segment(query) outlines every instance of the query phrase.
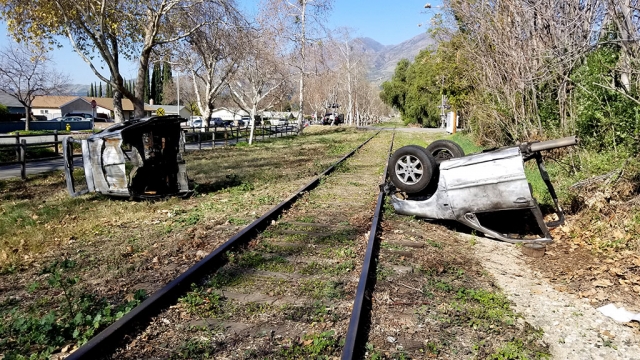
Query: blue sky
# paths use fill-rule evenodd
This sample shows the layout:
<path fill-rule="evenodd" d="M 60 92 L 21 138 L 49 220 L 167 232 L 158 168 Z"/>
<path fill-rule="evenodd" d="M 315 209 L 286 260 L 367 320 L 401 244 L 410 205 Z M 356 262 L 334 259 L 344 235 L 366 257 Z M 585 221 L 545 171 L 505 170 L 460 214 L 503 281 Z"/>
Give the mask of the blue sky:
<path fill-rule="evenodd" d="M 427 0 L 334 0 L 333 10 L 327 17 L 327 24 L 328 28 L 348 27 L 353 29 L 353 37 L 369 37 L 385 45 L 396 45 L 425 31 L 425 27 L 418 27 L 418 23 L 428 23 L 432 11 L 425 12 L 424 6 Z M 54 50 L 53 58 L 58 69 L 68 74 L 74 84 L 89 84 L 98 80 L 88 66 L 73 50 L 66 40 L 62 39 L 63 48 Z M 245 13 L 249 13 L 257 7 L 259 0 L 238 0 L 239 6 Z M 137 72 L 137 64 L 125 63 L 121 70 L 124 78 L 134 78 Z M 4 47 L 11 41 L 7 35 L 5 22 L 0 22 L 0 47 Z M 440 4 L 440 0 L 430 2 L 433 7 Z M 108 70 L 105 69 L 104 74 L 108 76 Z"/>

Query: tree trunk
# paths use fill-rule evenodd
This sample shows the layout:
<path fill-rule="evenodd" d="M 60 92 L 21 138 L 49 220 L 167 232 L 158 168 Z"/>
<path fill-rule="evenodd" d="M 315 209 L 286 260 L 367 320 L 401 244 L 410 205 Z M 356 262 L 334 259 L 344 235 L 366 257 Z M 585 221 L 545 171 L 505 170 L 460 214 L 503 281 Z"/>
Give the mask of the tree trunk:
<path fill-rule="evenodd" d="M 251 109 L 250 116 L 251 116 L 250 121 L 250 126 L 251 124 L 250 130 L 249 145 L 252 145 L 253 139 L 254 138 L 255 124 L 256 108 L 255 106 Z"/>
<path fill-rule="evenodd" d="M 31 106 L 25 106 L 25 114 L 26 112 L 25 119 L 25 131 L 29 131 L 30 130 L 31 114 L 31 110 L 32 110 Z"/>
<path fill-rule="evenodd" d="M 114 89 L 113 94 L 114 116 L 114 121 L 117 123 L 121 123 L 125 120 L 124 118 L 124 114 L 122 108 L 122 97 L 123 97 L 122 93 L 118 89 Z"/>
<path fill-rule="evenodd" d="M 300 101 L 299 105 L 298 124 L 299 130 L 301 133 L 303 129 L 304 113 L 304 87 L 305 65 L 305 59 L 306 37 L 305 19 L 306 13 L 306 5 L 308 0 L 301 0 L 302 9 L 301 14 L 301 57 L 300 86 L 299 93 Z"/>
<path fill-rule="evenodd" d="M 134 117 L 139 119 L 145 116 L 144 109 L 144 92 L 145 88 L 144 83 L 148 77 L 147 75 L 150 55 L 151 53 L 151 48 L 147 48 L 142 51 L 139 61 L 139 67 L 136 79 L 135 89 L 134 93 L 135 97 L 129 99 L 133 102 L 134 108 Z"/>

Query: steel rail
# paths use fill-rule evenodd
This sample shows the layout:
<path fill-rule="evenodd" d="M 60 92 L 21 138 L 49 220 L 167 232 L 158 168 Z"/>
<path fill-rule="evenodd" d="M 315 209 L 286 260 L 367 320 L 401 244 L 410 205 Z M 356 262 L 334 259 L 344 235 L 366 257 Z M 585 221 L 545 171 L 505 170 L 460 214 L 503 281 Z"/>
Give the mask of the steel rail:
<path fill-rule="evenodd" d="M 266 227 L 286 209 L 292 205 L 302 194 L 315 188 L 320 182 L 321 178 L 332 173 L 336 167 L 354 154 L 381 132 L 377 132 L 353 150 L 324 171 L 289 197 L 237 233 L 226 242 L 196 264 L 187 270 L 175 279 L 154 293 L 139 305 L 123 316 L 68 356 L 66 360 L 91 359 L 102 358 L 113 351 L 115 346 L 120 343 L 125 335 L 137 332 L 142 325 L 178 299 L 180 295 L 189 290 L 190 284 L 201 279 L 208 274 L 224 266 L 227 262 L 227 253 L 245 244 Z"/>
<path fill-rule="evenodd" d="M 355 299 L 341 359 L 346 360 L 354 359 L 354 355 L 360 358 L 364 355 L 356 352 L 360 348 L 356 346 L 360 343 L 367 337 L 367 332 L 362 329 L 364 324 L 362 323 L 364 312 L 369 313 L 365 307 L 365 299 L 370 306 L 371 298 L 371 290 L 375 284 L 375 266 L 376 254 L 378 249 L 377 234 L 378 226 L 380 222 L 385 196 L 385 194 L 381 186 L 372 222 L 367 247 L 356 293 Z M 391 154 L 395 135 L 394 131 L 388 153 L 387 160 Z M 384 170 L 382 179 L 383 183 L 386 179 L 388 168 L 388 160 Z"/>

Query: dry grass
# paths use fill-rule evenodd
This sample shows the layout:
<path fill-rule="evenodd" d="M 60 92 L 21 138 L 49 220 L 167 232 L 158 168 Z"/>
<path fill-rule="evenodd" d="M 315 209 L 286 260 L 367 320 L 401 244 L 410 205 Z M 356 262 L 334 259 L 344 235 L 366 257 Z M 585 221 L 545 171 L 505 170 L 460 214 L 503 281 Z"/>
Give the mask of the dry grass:
<path fill-rule="evenodd" d="M 134 202 L 93 194 L 71 199 L 66 192 L 64 178 L 61 172 L 33 177 L 24 183 L 19 180 L 0 181 L 0 321 L 0 332 L 21 316 L 40 317 L 51 311 L 64 312 L 63 292 L 50 284 L 51 276 L 42 271 L 55 261 L 67 259 L 73 262 L 73 268 L 64 270 L 64 275 L 80 280 L 67 291 L 79 299 L 86 294 L 105 299 L 111 304 L 126 304 L 137 290 L 153 292 L 195 263 L 248 223 L 278 203 L 372 134 L 345 128 L 308 129 L 303 136 L 275 139 L 248 146 L 190 152 L 186 157 L 188 174 L 195 183 L 195 194 L 191 198 L 152 202 Z M 32 351 L 50 351 L 40 346 Z M 0 355 L 5 350 L 0 340 Z"/>

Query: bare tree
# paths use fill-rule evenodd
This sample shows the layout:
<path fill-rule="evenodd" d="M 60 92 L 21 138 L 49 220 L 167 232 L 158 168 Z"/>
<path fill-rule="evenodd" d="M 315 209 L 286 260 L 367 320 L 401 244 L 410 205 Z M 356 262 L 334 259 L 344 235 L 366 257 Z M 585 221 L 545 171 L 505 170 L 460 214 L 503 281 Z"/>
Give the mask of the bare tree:
<path fill-rule="evenodd" d="M 25 130 L 29 130 L 32 117 L 32 103 L 37 95 L 46 95 L 62 93 L 67 90 L 69 83 L 67 76 L 50 67 L 52 63 L 43 46 L 29 47 L 25 45 L 12 44 L 0 51 L 0 91 L 12 96 L 24 106 L 26 119 Z"/>
<path fill-rule="evenodd" d="M 278 32 L 294 46 L 295 50 L 291 55 L 290 65 L 295 68 L 298 73 L 299 79 L 298 99 L 299 103 L 298 123 L 301 130 L 304 117 L 304 108 L 305 78 L 307 75 L 307 56 L 306 52 L 308 42 L 315 42 L 319 39 L 327 14 L 331 9 L 333 0 L 266 0 L 266 9 L 271 15 Z"/>
<path fill-rule="evenodd" d="M 255 30 L 249 32 L 243 59 L 238 62 L 238 70 L 228 83 L 234 99 L 240 108 L 249 113 L 251 126 L 249 144 L 252 144 L 255 127 L 255 117 L 258 113 L 272 107 L 277 98 L 270 94 L 285 83 L 287 78 L 283 62 L 279 57 L 277 44 L 267 31 Z"/>
<path fill-rule="evenodd" d="M 226 86 L 228 78 L 236 71 L 238 61 L 242 56 L 245 21 L 233 6 L 232 2 L 226 2 L 223 7 L 219 4 L 203 3 L 194 8 L 194 16 L 198 22 L 207 22 L 203 26 L 194 31 L 176 46 L 174 50 L 174 61 L 178 62 L 189 72 L 197 106 L 200 112 L 207 123 L 210 121 L 212 112 L 215 108 L 216 99 L 221 95 Z"/>

